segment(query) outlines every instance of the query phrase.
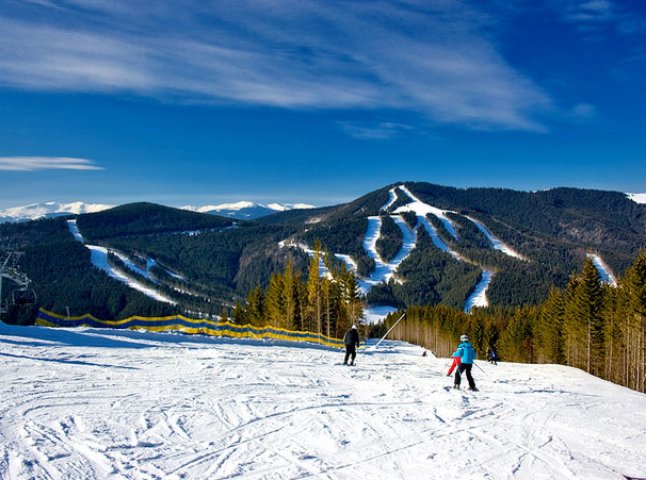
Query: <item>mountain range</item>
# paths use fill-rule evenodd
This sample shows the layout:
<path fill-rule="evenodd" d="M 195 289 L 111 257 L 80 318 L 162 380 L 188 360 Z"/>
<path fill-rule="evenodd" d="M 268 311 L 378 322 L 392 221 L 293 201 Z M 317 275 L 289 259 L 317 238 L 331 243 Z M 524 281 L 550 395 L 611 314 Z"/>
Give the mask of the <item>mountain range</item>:
<path fill-rule="evenodd" d="M 49 201 L 21 206 L 0 210 L 0 223 L 9 222 L 20 222 L 45 218 L 50 218 L 72 214 L 77 215 L 87 213 L 95 213 L 113 208 L 116 205 L 87 203 L 81 201 L 68 203 Z M 282 203 L 275 203 L 264 204 L 248 201 L 238 201 L 240 202 L 200 206 L 182 206 L 181 209 L 202 213 L 214 214 L 237 219 L 252 220 L 263 216 L 294 209 L 308 209 L 316 207 L 305 203 L 288 204 Z"/>
<path fill-rule="evenodd" d="M 646 206 L 621 192 L 560 188 L 537 192 L 522 192 L 505 189 L 481 188 L 462 189 L 418 182 L 398 182 L 367 194 L 351 202 L 329 207 L 287 210 L 247 220 L 233 216 L 231 212 L 253 215 L 248 209 L 278 209 L 247 202 L 182 210 L 149 203 L 130 204 L 94 213 L 74 212 L 76 219 L 59 218 L 0 225 L 0 249 L 25 251 L 17 266 L 31 279 L 41 306 L 59 312 L 92 313 L 107 319 L 132 314 L 164 314 L 178 312 L 213 315 L 243 299 L 258 285 L 263 286 L 290 261 L 295 271 L 305 273 L 317 242 L 329 255 L 328 268 L 354 270 L 366 305 L 401 307 L 416 304 L 443 304 L 467 310 L 475 307 L 531 304 L 543 301 L 552 287 L 565 287 L 571 274 L 580 269 L 586 256 L 593 258 L 609 283 L 623 272 L 646 245 Z"/>

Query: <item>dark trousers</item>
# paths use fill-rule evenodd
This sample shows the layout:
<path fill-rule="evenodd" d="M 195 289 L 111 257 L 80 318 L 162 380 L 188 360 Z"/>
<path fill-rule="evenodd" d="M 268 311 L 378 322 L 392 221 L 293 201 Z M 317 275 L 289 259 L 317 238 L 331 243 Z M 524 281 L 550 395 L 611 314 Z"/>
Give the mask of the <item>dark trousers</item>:
<path fill-rule="evenodd" d="M 455 385 L 459 386 L 461 382 L 461 373 L 466 371 L 466 375 L 470 389 L 475 389 L 476 387 L 474 380 L 471 374 L 472 364 L 467 364 L 461 363 L 458 368 L 455 375 Z"/>
<path fill-rule="evenodd" d="M 356 346 L 354 345 L 347 345 L 345 346 L 346 350 L 344 364 L 347 364 L 349 358 L 351 355 L 351 363 L 354 363 L 356 356 Z"/>

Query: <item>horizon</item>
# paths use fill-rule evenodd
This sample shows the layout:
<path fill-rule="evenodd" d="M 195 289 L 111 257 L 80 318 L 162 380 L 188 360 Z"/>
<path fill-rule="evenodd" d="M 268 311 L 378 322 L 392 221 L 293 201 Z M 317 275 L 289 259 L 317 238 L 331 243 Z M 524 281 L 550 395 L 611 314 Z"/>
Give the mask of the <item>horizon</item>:
<path fill-rule="evenodd" d="M 58 204 L 64 206 L 77 204 L 105 206 L 112 208 L 124 205 L 138 203 L 150 203 L 173 208 L 194 211 L 200 213 L 209 213 L 197 211 L 208 207 L 212 209 L 233 210 L 243 207 L 237 204 L 250 203 L 249 207 L 260 206 L 274 210 L 278 213 L 282 210 L 273 206 L 286 206 L 291 209 L 326 208 L 348 203 L 374 191 L 393 185 L 404 185 L 412 182 L 394 182 L 369 192 L 364 192 L 355 197 L 349 198 L 336 203 L 322 204 L 316 205 L 306 201 L 300 202 L 284 202 L 268 199 L 263 201 L 250 198 L 233 199 L 229 201 L 215 202 L 205 202 L 194 204 L 183 203 L 171 204 L 145 199 L 129 201 L 114 204 L 103 202 L 86 202 L 79 199 L 67 201 L 57 200 L 49 200 L 21 205 L 5 206 L 0 206 L 0 214 L 12 209 L 25 208 L 49 204 Z M 636 203 L 641 204 L 646 204 L 646 193 L 624 192 L 596 189 L 600 191 L 622 193 Z M 578 187 L 559 186 L 540 190 L 520 190 L 505 188 L 508 190 L 525 193 L 531 193 L 544 192 L 557 189 L 578 189 Z M 471 188 L 497 189 L 500 187 L 458 187 L 434 184 L 441 187 L 467 190 Z"/>
<path fill-rule="evenodd" d="M 81 0 L 8 1 L 0 5 L 0 100 L 0 209 L 50 201 L 119 204 L 144 201 L 176 206 L 240 201 L 302 203 L 324 206 L 343 203 L 403 178 L 460 188 L 507 188 L 519 191 L 538 191 L 563 187 L 646 193 L 646 146 L 642 140 L 646 119 L 640 112 L 646 111 L 646 5 L 608 0 L 545 0 L 539 3 L 518 1 L 486 5 L 471 1 L 432 1 L 421 4 L 407 0 L 374 2 L 225 2 L 209 5 L 189 0 L 180 9 L 166 0 L 151 5 L 140 0 L 88 3 Z"/>

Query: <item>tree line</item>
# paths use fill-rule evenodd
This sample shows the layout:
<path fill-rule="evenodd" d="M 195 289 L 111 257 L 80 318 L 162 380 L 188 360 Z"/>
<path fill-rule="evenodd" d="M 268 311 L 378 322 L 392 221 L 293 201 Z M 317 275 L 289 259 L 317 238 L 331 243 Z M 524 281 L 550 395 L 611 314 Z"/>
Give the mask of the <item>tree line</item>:
<path fill-rule="evenodd" d="M 582 369 L 591 374 L 642 392 L 646 392 L 646 250 L 643 250 L 615 287 L 602 283 L 596 268 L 589 258 L 584 261 L 582 270 L 572 276 L 564 289 L 553 288 L 544 302 L 537 305 L 513 307 L 492 307 L 475 309 L 473 314 L 467 314 L 447 306 L 413 306 L 406 310 L 407 318 L 392 331 L 391 338 L 407 341 L 424 346 L 439 356 L 449 356 L 454 349 L 461 334 L 468 334 L 481 356 L 490 348 L 496 349 L 502 359 L 513 362 L 562 364 Z M 393 313 L 384 324 L 372 330 L 375 336 L 383 332 L 399 317 Z"/>
<path fill-rule="evenodd" d="M 288 259 L 283 271 L 273 274 L 266 289 L 259 285 L 250 292 L 245 303 L 238 302 L 231 314 L 235 323 L 247 323 L 257 326 L 267 326 L 313 332 L 332 337 L 341 337 L 346 330 L 363 316 L 363 312 L 358 283 L 353 272 L 334 262 L 329 254 L 322 251 L 320 242 L 316 241 L 306 272 L 296 269 L 292 260 Z M 222 316 L 228 319 L 229 315 L 225 309 Z M 324 267 L 325 275 L 320 275 L 321 267 Z"/>

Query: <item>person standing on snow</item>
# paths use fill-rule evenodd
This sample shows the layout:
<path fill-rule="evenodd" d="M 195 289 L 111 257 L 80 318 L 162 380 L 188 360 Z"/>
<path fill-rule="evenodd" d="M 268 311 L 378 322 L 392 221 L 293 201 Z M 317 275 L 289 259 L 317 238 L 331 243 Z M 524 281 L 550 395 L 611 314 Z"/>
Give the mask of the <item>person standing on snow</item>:
<path fill-rule="evenodd" d="M 350 365 L 354 365 L 355 360 L 356 356 L 356 350 L 359 346 L 359 336 L 356 324 L 353 324 L 351 329 L 346 332 L 344 336 L 344 343 L 346 351 L 345 354 L 344 365 L 347 365 L 348 360 L 351 355 L 351 361 Z"/>
<path fill-rule="evenodd" d="M 454 388 L 459 389 L 461 381 L 461 374 L 465 371 L 469 385 L 469 389 L 473 391 L 479 391 L 476 387 L 475 382 L 471 374 L 472 365 L 476 357 L 476 352 L 469 340 L 467 335 L 462 335 L 460 338 L 461 343 L 459 344 L 455 353 L 457 353 L 460 359 L 460 365 L 459 365 L 455 375 Z"/>
<path fill-rule="evenodd" d="M 489 362 L 495 365 L 497 365 L 497 360 L 498 358 L 497 353 L 493 347 L 491 347 L 488 352 L 488 358 Z"/>

